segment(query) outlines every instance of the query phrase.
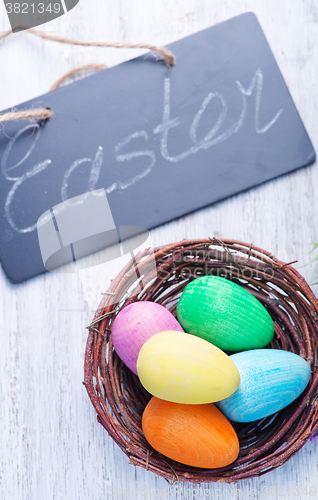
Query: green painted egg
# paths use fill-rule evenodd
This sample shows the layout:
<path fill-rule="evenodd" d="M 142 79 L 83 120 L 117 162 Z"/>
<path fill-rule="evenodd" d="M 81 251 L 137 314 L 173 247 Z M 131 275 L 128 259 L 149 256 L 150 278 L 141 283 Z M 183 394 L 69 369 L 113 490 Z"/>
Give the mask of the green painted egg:
<path fill-rule="evenodd" d="M 177 307 L 177 317 L 185 332 L 198 336 L 212 343 L 223 350 L 234 352 L 261 348 L 270 343 L 274 335 L 274 324 L 268 312 L 258 299 L 239 285 L 225 278 L 214 276 L 205 276 L 194 280 L 186 286 L 179 300 Z"/>

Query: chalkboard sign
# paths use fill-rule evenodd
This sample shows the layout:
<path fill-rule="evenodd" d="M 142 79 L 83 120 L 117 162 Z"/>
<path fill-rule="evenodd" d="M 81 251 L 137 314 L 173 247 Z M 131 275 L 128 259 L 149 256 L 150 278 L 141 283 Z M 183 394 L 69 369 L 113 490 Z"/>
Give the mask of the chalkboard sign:
<path fill-rule="evenodd" d="M 37 220 L 60 204 L 85 193 L 102 190 L 106 195 L 114 223 L 111 233 L 121 226 L 151 228 L 315 161 L 315 152 L 260 26 L 254 14 L 247 13 L 168 45 L 176 57 L 176 65 L 170 69 L 147 54 L 69 85 L 18 106 L 19 110 L 36 106 L 49 107 L 55 114 L 45 125 L 23 122 L 6 123 L 0 134 L 0 152 L 2 179 L 0 186 L 0 259 L 7 277 L 15 284 L 45 271 L 37 231 Z M 104 218 L 98 210 L 95 217 Z"/>

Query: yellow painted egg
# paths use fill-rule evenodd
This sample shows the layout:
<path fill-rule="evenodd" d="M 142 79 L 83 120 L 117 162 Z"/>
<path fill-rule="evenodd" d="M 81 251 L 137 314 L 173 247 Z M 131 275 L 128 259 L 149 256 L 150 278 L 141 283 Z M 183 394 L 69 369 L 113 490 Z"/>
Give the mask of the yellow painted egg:
<path fill-rule="evenodd" d="M 141 383 L 149 393 L 159 398 L 177 403 L 192 404 L 204 404 L 222 400 L 235 392 L 239 386 L 240 380 L 239 372 L 233 361 L 221 350 L 212 344 L 198 337 L 178 331 L 166 331 L 157 334 L 146 341 L 140 351 L 137 361 L 137 370 Z"/>

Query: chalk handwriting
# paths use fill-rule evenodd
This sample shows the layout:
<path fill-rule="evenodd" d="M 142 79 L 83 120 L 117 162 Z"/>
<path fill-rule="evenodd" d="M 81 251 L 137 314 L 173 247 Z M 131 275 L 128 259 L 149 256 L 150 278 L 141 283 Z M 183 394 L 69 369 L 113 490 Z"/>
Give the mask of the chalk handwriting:
<path fill-rule="evenodd" d="M 209 93 L 202 103 L 198 112 L 194 118 L 190 128 L 189 136 L 191 141 L 194 145 L 184 152 L 176 156 L 169 155 L 168 150 L 168 136 L 170 129 L 177 127 L 181 122 L 179 117 L 170 120 L 171 98 L 170 79 L 166 78 L 164 84 L 164 105 L 162 123 L 152 131 L 156 134 L 162 134 L 161 141 L 161 154 L 167 161 L 176 163 L 197 152 L 202 149 L 208 149 L 216 145 L 229 139 L 232 135 L 237 133 L 243 126 L 247 110 L 247 97 L 251 96 L 256 86 L 255 126 L 256 133 L 265 133 L 275 124 L 284 109 L 280 109 L 269 123 L 262 128 L 259 125 L 259 119 L 261 99 L 263 84 L 263 75 L 261 70 L 258 68 L 255 74 L 248 89 L 246 91 L 240 82 L 236 81 L 240 93 L 242 97 L 242 109 L 240 115 L 234 124 L 221 134 L 217 135 L 226 118 L 228 110 L 228 104 L 222 94 L 218 93 Z M 221 104 L 221 110 L 215 124 L 204 138 L 199 141 L 196 134 L 199 123 L 211 100 L 217 98 Z"/>
<path fill-rule="evenodd" d="M 102 166 L 103 160 L 103 149 L 100 145 L 97 150 L 94 160 L 90 158 L 84 158 L 74 161 L 66 171 L 62 183 L 61 194 L 61 198 L 67 205 L 74 206 L 83 203 L 86 197 L 81 197 L 80 201 L 74 201 L 68 199 L 68 188 L 69 180 L 72 174 L 77 168 L 80 165 L 84 163 L 91 163 L 92 165 L 87 187 L 86 194 L 94 190 L 99 179 L 100 171 Z"/>
<path fill-rule="evenodd" d="M 41 172 L 46 169 L 51 162 L 50 160 L 45 160 L 45 161 L 34 166 L 20 177 L 16 179 L 12 187 L 9 192 L 5 202 L 4 211 L 7 219 L 11 227 L 16 231 L 20 233 L 26 233 L 31 232 L 36 229 L 37 225 L 36 223 L 26 228 L 19 228 L 14 221 L 11 214 L 11 204 L 13 200 L 15 194 L 18 188 L 22 184 L 27 180 Z"/>
<path fill-rule="evenodd" d="M 1 163 L 1 171 L 6 180 L 10 180 L 14 181 L 18 179 L 18 177 L 10 177 L 7 172 L 12 170 L 16 168 L 26 161 L 32 152 L 39 138 L 41 133 L 41 129 L 39 124 L 29 124 L 17 131 L 17 132 L 10 140 L 4 152 Z M 19 161 L 15 164 L 9 167 L 7 165 L 8 158 L 13 146 L 21 135 L 28 130 L 32 130 L 33 141 L 30 147 L 24 157 Z"/>
<path fill-rule="evenodd" d="M 238 97 L 242 100 L 240 113 L 235 122 L 228 128 L 221 131 L 228 114 L 228 103 L 225 97 L 219 92 L 211 92 L 205 97 L 192 121 L 189 131 L 190 147 L 185 151 L 173 156 L 169 155 L 168 140 L 170 130 L 179 126 L 182 120 L 178 117 L 171 118 L 171 87 L 170 78 L 164 79 L 164 89 L 162 122 L 152 130 L 154 134 L 161 134 L 160 145 L 161 156 L 170 163 L 177 163 L 201 150 L 206 150 L 226 141 L 243 127 L 247 113 L 248 105 L 248 98 L 255 94 L 254 126 L 257 134 L 264 134 L 276 123 L 284 109 L 280 109 L 269 122 L 261 127 L 261 103 L 264 79 L 262 71 L 258 67 L 247 89 L 237 80 Z M 13 218 L 11 211 L 13 200 L 19 188 L 22 189 L 24 183 L 42 172 L 51 164 L 51 160 L 47 159 L 36 164 L 21 176 L 16 176 L 11 172 L 27 161 L 31 156 L 41 136 L 41 128 L 39 124 L 28 124 L 20 129 L 9 141 L 2 156 L 1 171 L 5 179 L 13 183 L 5 202 L 4 211 L 6 218 L 12 229 L 19 233 L 27 233 L 36 230 L 37 222 L 26 228 L 18 227 Z M 124 149 L 134 140 L 141 139 L 149 143 L 149 134 L 143 130 L 131 134 L 121 141 L 114 149 L 114 153 L 116 162 L 126 162 L 144 157 L 149 158 L 149 164 L 140 172 L 132 176 L 129 180 L 124 182 L 119 179 L 105 188 L 106 194 L 124 190 L 137 183 L 151 172 L 156 162 L 155 152 L 151 149 L 147 149 L 123 153 Z M 99 145 L 94 158 L 83 158 L 75 160 L 66 170 L 61 184 L 61 200 L 66 203 L 59 204 L 58 210 L 62 211 L 64 206 L 83 202 L 85 197 L 78 201 L 68 200 L 68 190 L 74 173 L 79 166 L 85 163 L 92 164 L 86 189 L 86 193 L 96 190 L 103 167 L 103 148 Z M 23 158 L 13 165 L 8 166 L 8 159 L 15 144 L 21 135 L 32 129 L 32 143 Z M 215 122 L 209 131 L 202 139 L 198 139 L 197 132 L 202 118 L 210 104 L 214 100 L 220 103 L 220 110 Z M 47 218 L 40 219 L 42 226 L 50 216 L 50 212 Z"/>
<path fill-rule="evenodd" d="M 264 133 L 268 131 L 274 124 L 278 119 L 282 113 L 284 109 L 280 109 L 276 114 L 271 121 L 266 124 L 263 128 L 260 128 L 259 123 L 260 106 L 261 102 L 261 96 L 263 88 L 263 75 L 261 70 L 258 68 L 248 89 L 246 91 L 240 82 L 236 81 L 237 84 L 242 94 L 246 96 L 251 96 L 254 91 L 256 85 L 256 96 L 255 119 L 255 129 L 257 133 Z"/>
<path fill-rule="evenodd" d="M 106 193 L 111 192 L 116 189 L 125 189 L 131 186 L 150 173 L 156 161 L 155 153 L 151 150 L 145 150 L 143 151 L 138 151 L 120 155 L 115 156 L 118 162 L 130 161 L 134 158 L 139 158 L 145 156 L 151 159 L 149 166 L 143 171 L 132 178 L 128 181 L 124 183 L 120 181 L 113 184 L 110 188 L 106 189 Z M 115 147 L 115 154 L 117 153 L 132 140 L 140 137 L 144 137 L 145 141 L 148 141 L 148 134 L 144 131 L 140 131 L 132 134 L 125 139 Z"/>

